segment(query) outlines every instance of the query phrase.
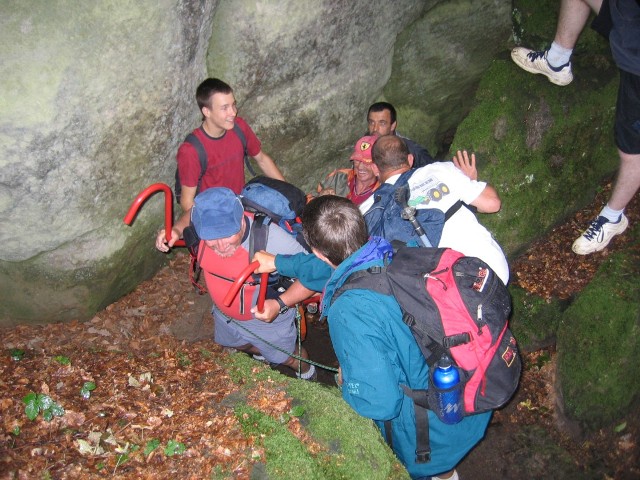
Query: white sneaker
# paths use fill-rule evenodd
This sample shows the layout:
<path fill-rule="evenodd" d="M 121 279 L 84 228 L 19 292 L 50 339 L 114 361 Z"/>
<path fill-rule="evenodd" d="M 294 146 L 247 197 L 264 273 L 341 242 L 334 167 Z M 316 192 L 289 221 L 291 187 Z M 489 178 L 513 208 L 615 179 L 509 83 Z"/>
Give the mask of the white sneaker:
<path fill-rule="evenodd" d="M 624 232 L 628 226 L 628 219 L 623 213 L 617 223 L 610 222 L 606 217 L 600 216 L 594 220 L 578 239 L 576 239 L 572 246 L 573 252 L 580 255 L 585 255 L 602 250 L 609 244 L 613 237 Z"/>
<path fill-rule="evenodd" d="M 525 71 L 536 74 L 543 74 L 553 83 L 560 86 L 565 86 L 572 82 L 573 78 L 571 67 L 571 62 L 559 67 L 553 67 L 548 63 L 547 58 L 548 50 L 542 51 L 535 51 L 522 47 L 517 47 L 512 50 L 511 56 L 514 62 Z"/>

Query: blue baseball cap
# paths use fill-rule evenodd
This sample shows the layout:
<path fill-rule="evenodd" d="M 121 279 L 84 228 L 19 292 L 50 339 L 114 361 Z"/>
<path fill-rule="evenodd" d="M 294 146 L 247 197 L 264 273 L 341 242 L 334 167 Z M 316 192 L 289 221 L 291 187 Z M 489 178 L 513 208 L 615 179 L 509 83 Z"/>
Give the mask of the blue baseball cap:
<path fill-rule="evenodd" d="M 213 240 L 232 236 L 240 231 L 244 210 L 241 202 L 238 196 L 231 190 L 227 188 L 219 187 L 217 188 L 210 188 L 199 194 L 195 197 L 193 206 L 191 212 L 191 220 L 199 237 L 204 240 Z"/>

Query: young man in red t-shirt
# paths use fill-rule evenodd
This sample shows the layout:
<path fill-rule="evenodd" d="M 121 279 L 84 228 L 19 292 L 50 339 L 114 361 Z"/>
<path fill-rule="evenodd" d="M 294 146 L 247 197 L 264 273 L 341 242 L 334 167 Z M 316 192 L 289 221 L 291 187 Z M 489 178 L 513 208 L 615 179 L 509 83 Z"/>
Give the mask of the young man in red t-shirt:
<path fill-rule="evenodd" d="M 246 137 L 247 154 L 254 158 L 265 175 L 269 177 L 284 180 L 283 176 L 271 157 L 261 150 L 261 143 L 249 125 L 241 118 L 237 116 L 237 108 L 232 88 L 223 81 L 213 78 L 208 78 L 199 85 L 196 92 L 196 99 L 203 116 L 202 125 L 193 131 L 206 150 L 208 163 L 206 171 L 202 177 L 198 191 L 198 185 L 201 172 L 201 167 L 196 148 L 186 141 L 180 145 L 177 154 L 178 172 L 182 188 L 181 193 L 180 204 L 184 212 L 188 212 L 192 206 L 197 191 L 201 192 L 212 187 L 228 187 L 238 195 L 245 183 L 244 172 L 244 150 L 242 142 L 234 130 L 234 124 L 238 125 Z"/>

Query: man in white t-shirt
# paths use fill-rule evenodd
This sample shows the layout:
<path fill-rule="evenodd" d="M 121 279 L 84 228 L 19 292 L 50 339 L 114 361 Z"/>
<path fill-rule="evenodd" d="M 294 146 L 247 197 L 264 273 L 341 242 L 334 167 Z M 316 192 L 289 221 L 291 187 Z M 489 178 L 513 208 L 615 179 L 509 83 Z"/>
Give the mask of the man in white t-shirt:
<path fill-rule="evenodd" d="M 485 182 L 478 182 L 474 156 L 470 162 L 467 153 L 458 152 L 455 162 L 436 162 L 414 170 L 408 181 L 410 192 L 408 204 L 419 209 L 437 209 L 446 214 L 451 209 L 450 218 L 446 219 L 438 247 L 449 247 L 469 256 L 478 257 L 487 263 L 506 284 L 509 278 L 509 267 L 503 251 L 487 229 L 479 223 L 474 213 L 464 205 L 460 201 L 482 213 L 493 213 L 499 211 L 501 206 L 500 198 L 494 188 Z M 374 167 L 381 182 L 395 184 L 401 174 L 410 170 L 413 159 L 406 146 L 397 136 L 381 136 L 375 143 L 372 152 Z M 367 213 L 374 203 L 375 194 L 359 207 L 367 219 Z"/>

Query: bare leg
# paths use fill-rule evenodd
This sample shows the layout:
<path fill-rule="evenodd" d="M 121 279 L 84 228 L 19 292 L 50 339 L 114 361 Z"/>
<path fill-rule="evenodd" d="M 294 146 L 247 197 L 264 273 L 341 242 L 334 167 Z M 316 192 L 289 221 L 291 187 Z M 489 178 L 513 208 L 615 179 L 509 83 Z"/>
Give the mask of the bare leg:
<path fill-rule="evenodd" d="M 554 41 L 566 49 L 573 49 L 575 46 L 580 34 L 584 28 L 590 15 L 591 11 L 598 13 L 602 4 L 602 0 L 562 0 Z"/>
<path fill-rule="evenodd" d="M 305 373 L 309 371 L 310 365 L 309 363 L 302 361 L 302 362 L 292 357 L 288 357 L 286 361 L 282 364 L 291 368 L 297 372 L 300 368 L 300 372 Z M 294 354 L 299 356 L 305 359 L 308 359 L 308 354 L 305 348 L 303 346 L 299 354 L 297 344 L 295 349 Z"/>
<path fill-rule="evenodd" d="M 623 214 L 618 221 L 611 220 L 611 211 L 606 216 L 604 209 L 599 215 L 572 245 L 573 252 L 582 255 L 586 255 L 604 249 L 615 236 L 624 232 L 628 226 L 628 220 Z M 640 188 L 640 154 L 627 154 L 619 150 L 620 162 L 617 179 L 607 206 L 611 210 L 622 211 Z"/>
<path fill-rule="evenodd" d="M 615 210 L 623 210 L 631 200 L 638 190 L 640 186 L 640 154 L 628 154 L 618 150 L 620 158 L 620 166 L 615 184 L 610 198 L 608 202 L 609 207 Z"/>

